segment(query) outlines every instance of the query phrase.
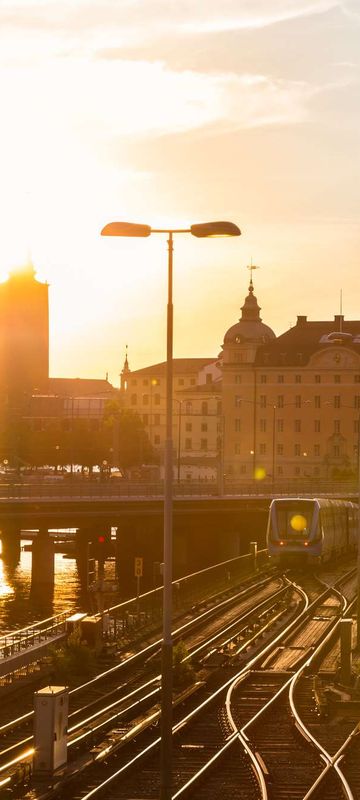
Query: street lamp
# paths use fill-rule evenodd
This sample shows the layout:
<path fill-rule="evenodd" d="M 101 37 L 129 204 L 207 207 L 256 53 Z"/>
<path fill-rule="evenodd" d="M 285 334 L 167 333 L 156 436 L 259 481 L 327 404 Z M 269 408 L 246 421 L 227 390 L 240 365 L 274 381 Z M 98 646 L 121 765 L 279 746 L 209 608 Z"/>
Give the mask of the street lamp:
<path fill-rule="evenodd" d="M 172 293 L 173 275 L 173 233 L 189 233 L 198 238 L 204 238 L 224 236 L 240 236 L 240 229 L 234 223 L 223 221 L 190 225 L 191 227 L 183 229 L 154 229 L 147 225 L 122 222 L 107 223 L 100 233 L 106 236 L 148 237 L 153 233 L 166 233 L 168 237 L 168 293 L 167 316 L 166 401 L 166 429 L 164 479 L 164 542 L 163 561 L 164 565 L 163 584 L 163 623 L 162 668 L 161 718 L 161 781 L 160 796 L 161 800 L 171 800 L 172 788 L 172 637 L 171 633 L 172 613 L 172 509 L 173 463 L 172 421 L 173 405 L 173 309 Z"/>

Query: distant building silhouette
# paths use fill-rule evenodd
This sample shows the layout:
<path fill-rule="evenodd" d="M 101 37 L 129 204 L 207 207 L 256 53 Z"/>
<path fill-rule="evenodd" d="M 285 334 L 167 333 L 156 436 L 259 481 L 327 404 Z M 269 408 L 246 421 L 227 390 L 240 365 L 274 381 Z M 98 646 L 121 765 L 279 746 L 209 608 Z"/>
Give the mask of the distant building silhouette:
<path fill-rule="evenodd" d="M 11 398 L 15 398 L 25 392 L 31 392 L 35 387 L 43 391 L 47 385 L 49 366 L 49 323 L 48 300 L 48 284 L 39 282 L 35 277 L 34 266 L 29 262 L 23 269 L 12 271 L 7 281 L 0 284 L 0 385 L 1 393 Z"/>

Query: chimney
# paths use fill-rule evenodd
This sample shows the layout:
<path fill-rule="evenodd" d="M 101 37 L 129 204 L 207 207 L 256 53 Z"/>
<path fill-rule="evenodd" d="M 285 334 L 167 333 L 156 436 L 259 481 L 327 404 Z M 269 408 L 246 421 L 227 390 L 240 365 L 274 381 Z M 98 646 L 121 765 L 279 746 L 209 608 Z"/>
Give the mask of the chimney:
<path fill-rule="evenodd" d="M 297 318 L 297 325 L 303 325 L 307 323 L 307 316 L 305 315 L 298 315 Z"/>

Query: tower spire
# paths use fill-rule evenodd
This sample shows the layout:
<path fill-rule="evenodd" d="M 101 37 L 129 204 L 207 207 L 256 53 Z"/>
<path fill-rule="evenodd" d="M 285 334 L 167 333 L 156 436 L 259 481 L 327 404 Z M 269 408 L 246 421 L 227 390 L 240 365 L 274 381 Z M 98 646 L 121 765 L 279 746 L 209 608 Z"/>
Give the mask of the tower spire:
<path fill-rule="evenodd" d="M 125 356 L 123 368 L 121 372 L 120 381 L 120 388 L 125 389 L 127 388 L 127 377 L 129 372 L 131 371 L 129 366 L 128 359 L 128 345 L 126 344 L 125 352 Z"/>
<path fill-rule="evenodd" d="M 260 268 L 259 266 L 253 265 L 253 261 L 251 256 L 251 261 L 250 265 L 247 265 L 247 269 L 250 270 L 250 277 L 249 292 L 251 292 L 252 293 L 254 289 L 253 282 L 252 272 L 255 270 Z"/>

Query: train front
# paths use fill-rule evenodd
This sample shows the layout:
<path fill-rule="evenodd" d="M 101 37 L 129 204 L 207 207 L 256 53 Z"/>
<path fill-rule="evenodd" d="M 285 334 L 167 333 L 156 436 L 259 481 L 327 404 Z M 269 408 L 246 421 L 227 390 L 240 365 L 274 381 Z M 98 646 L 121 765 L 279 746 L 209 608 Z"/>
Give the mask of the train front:
<path fill-rule="evenodd" d="M 270 506 L 269 512 L 267 536 L 268 552 L 275 562 L 289 565 L 310 564 L 317 564 L 321 556 L 322 539 L 320 522 L 319 505 L 318 501 L 313 499 L 291 499 L 274 499 Z"/>

